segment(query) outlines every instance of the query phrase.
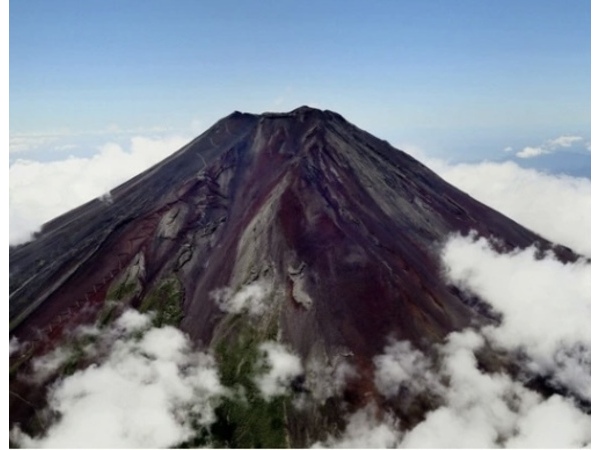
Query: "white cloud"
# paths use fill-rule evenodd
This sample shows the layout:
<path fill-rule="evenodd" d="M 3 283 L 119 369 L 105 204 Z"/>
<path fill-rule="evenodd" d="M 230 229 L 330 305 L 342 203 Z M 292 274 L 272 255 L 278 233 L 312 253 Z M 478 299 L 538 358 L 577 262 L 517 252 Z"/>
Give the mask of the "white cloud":
<path fill-rule="evenodd" d="M 114 326 L 116 330 L 120 331 L 122 330 L 128 334 L 134 333 L 148 328 L 150 327 L 152 318 L 150 314 L 143 314 L 133 309 L 128 309 L 115 321 Z"/>
<path fill-rule="evenodd" d="M 245 312 L 251 315 L 257 316 L 262 314 L 268 306 L 265 301 L 270 292 L 269 287 L 263 282 L 257 281 L 243 287 L 236 292 L 232 289 L 227 287 L 217 289 L 211 292 L 210 296 L 217 304 L 222 311 L 237 314 Z"/>
<path fill-rule="evenodd" d="M 458 164 L 452 165 L 438 160 L 428 159 L 425 163 L 446 180 L 483 203 L 501 212 L 553 242 L 569 246 L 577 252 L 591 256 L 591 183 L 589 179 L 545 174 L 531 169 L 523 169 L 513 162 L 498 163 L 486 162 L 471 164 Z"/>
<path fill-rule="evenodd" d="M 61 145 L 55 145 L 53 148 L 58 151 L 68 151 L 73 150 L 78 148 L 79 146 L 75 144 L 63 144 Z"/>
<path fill-rule="evenodd" d="M 295 378 L 303 373 L 303 370 L 300 358 L 283 345 L 272 341 L 268 341 L 260 344 L 259 349 L 262 353 L 263 360 L 259 362 L 259 366 L 266 370 L 255 377 L 255 382 L 261 393 L 267 400 L 275 396 L 284 395 L 287 391 L 291 383 Z"/>
<path fill-rule="evenodd" d="M 11 436 L 20 446 L 58 448 L 164 448 L 177 445 L 192 437 L 195 429 L 210 425 L 215 419 L 214 408 L 225 391 L 220 384 L 215 361 L 210 355 L 192 350 L 190 342 L 182 332 L 172 327 L 152 328 L 140 338 L 133 335 L 123 336 L 123 331 L 130 333 L 143 327 L 148 323 L 137 311 L 124 316 L 111 330 L 107 330 L 102 336 L 118 337 L 110 346 L 110 352 L 104 360 L 61 380 L 49 393 L 49 403 L 52 410 L 60 414 L 59 418 L 47 431 L 43 437 L 33 438 L 13 428 Z"/>
<path fill-rule="evenodd" d="M 547 372 L 584 398 L 590 398 L 590 369 L 585 350 L 591 348 L 591 265 L 582 260 L 564 265 L 550 253 L 542 259 L 536 258 L 536 248 L 530 248 L 501 255 L 496 253 L 485 239 L 455 236 L 448 241 L 442 254 L 442 260 L 447 269 L 447 275 L 450 281 L 463 286 L 477 294 L 503 315 L 502 326 L 484 328 L 485 334 L 503 347 L 513 349 L 524 349 L 533 360 L 538 372 Z"/>
<path fill-rule="evenodd" d="M 418 350 L 414 349 L 410 343 L 406 341 L 392 343 L 385 348 L 383 354 L 379 355 L 374 358 L 375 371 L 375 383 L 379 391 L 387 397 L 392 397 L 398 394 L 399 388 L 403 386 L 414 392 L 420 391 L 424 389 L 438 391 L 437 380 L 433 372 L 433 368 L 430 363 L 423 353 Z"/>
<path fill-rule="evenodd" d="M 577 136 L 568 135 L 566 136 L 561 136 L 552 140 L 548 141 L 548 146 L 551 148 L 567 148 L 572 146 L 573 144 L 578 143 L 583 141 L 583 137 Z"/>
<path fill-rule="evenodd" d="M 545 447 L 548 442 L 546 438 L 539 440 L 535 438 L 544 434 L 553 436 L 552 447 L 580 447 L 590 442 L 591 418 L 577 409 L 569 400 L 555 396 L 545 399 L 511 378 L 505 373 L 485 373 L 480 370 L 474 352 L 484 345 L 483 337 L 471 329 L 459 333 L 450 334 L 440 352 L 444 359 L 440 377 L 445 377 L 447 386 L 444 396 L 445 404 L 429 413 L 423 421 L 405 434 L 401 446 L 408 448 L 479 448 L 508 447 L 524 442 L 533 447 Z M 561 425 L 566 421 L 570 422 L 565 426 Z"/>
<path fill-rule="evenodd" d="M 110 190 L 173 153 L 188 142 L 188 138 L 173 136 L 160 139 L 154 139 L 138 136 L 130 139 L 130 146 L 126 149 L 115 143 L 108 143 L 99 148 L 99 152 L 90 158 L 72 157 L 59 161 L 44 162 L 19 159 L 9 167 L 9 212 L 10 244 L 18 244 L 31 239 L 31 234 L 40 228 L 43 223 L 88 201 L 106 194 Z"/>
<path fill-rule="evenodd" d="M 540 147 L 529 147 L 529 146 L 524 148 L 520 151 L 516 153 L 516 156 L 520 158 L 530 158 L 550 153 L 550 150 L 544 149 Z"/>
<path fill-rule="evenodd" d="M 518 434 L 507 441 L 505 445 L 508 448 L 579 448 L 589 444 L 590 426 L 590 421 L 584 417 L 566 400 L 558 396 L 553 396 L 546 401 L 532 407 L 520 420 Z M 547 426 L 552 424 L 556 426 Z"/>
<path fill-rule="evenodd" d="M 413 366 L 414 361 L 421 361 L 420 366 L 433 367 L 431 359 L 435 358 L 440 368 L 430 375 L 435 378 L 436 394 L 441 396 L 441 405 L 426 414 L 425 419 L 409 430 L 403 430 L 402 425 L 380 406 L 371 404 L 349 415 L 344 431 L 335 436 L 330 436 L 323 442 L 317 442 L 314 447 L 379 448 L 385 447 L 416 448 L 478 448 L 517 447 L 581 447 L 589 444 L 591 437 L 591 417 L 582 412 L 567 398 L 554 395 L 546 399 L 504 372 L 486 373 L 480 367 L 475 354 L 485 347 L 485 338 L 476 331 L 471 329 L 450 334 L 444 343 L 426 356 L 401 342 L 388 346 L 384 355 L 394 354 L 403 366 Z M 396 374 L 398 386 L 406 382 L 406 371 L 390 372 L 382 393 L 387 394 Z M 413 384 L 409 389 L 427 389 L 430 380 Z M 401 398 L 407 398 L 404 390 Z"/>
<path fill-rule="evenodd" d="M 391 415 L 385 414 L 382 419 L 378 417 L 375 407 L 370 403 L 368 406 L 355 412 L 349 416 L 346 427 L 343 433 L 338 437 L 329 436 L 325 442 L 318 442 L 313 444 L 312 448 L 321 448 L 325 447 L 334 448 L 392 448 L 396 447 L 400 441 L 401 434 L 398 428 L 397 422 Z"/>
<path fill-rule="evenodd" d="M 583 137 L 579 136 L 566 135 L 564 136 L 560 136 L 554 139 L 550 139 L 543 144 L 535 147 L 528 146 L 516 153 L 516 156 L 520 158 L 530 158 L 555 152 L 564 149 L 572 147 L 575 143 L 583 143 Z"/>
<path fill-rule="evenodd" d="M 18 340 L 15 336 L 14 336 L 10 338 L 9 343 L 9 356 L 15 353 L 19 350 L 21 346 Z"/>

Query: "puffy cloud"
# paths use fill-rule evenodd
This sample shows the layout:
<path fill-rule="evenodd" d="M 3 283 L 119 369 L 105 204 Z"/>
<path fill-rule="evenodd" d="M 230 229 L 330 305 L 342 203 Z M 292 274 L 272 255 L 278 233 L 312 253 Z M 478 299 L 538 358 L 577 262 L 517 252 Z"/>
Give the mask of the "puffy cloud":
<path fill-rule="evenodd" d="M 99 152 L 91 157 L 70 157 L 63 160 L 46 162 L 18 159 L 9 167 L 9 212 L 10 244 L 18 244 L 31 239 L 31 234 L 40 228 L 43 223 L 84 203 L 100 196 L 173 153 L 188 142 L 188 138 L 173 136 L 157 139 L 138 136 L 131 138 L 129 148 L 124 148 L 116 143 L 108 143 L 99 148 Z"/>
<path fill-rule="evenodd" d="M 102 360 L 59 381 L 49 392 L 49 407 L 60 416 L 43 437 L 33 438 L 16 429 L 12 430 L 11 438 L 21 446 L 57 448 L 164 448 L 177 445 L 192 437 L 197 429 L 210 425 L 215 419 L 214 408 L 225 391 L 219 381 L 216 363 L 210 355 L 192 350 L 189 340 L 183 333 L 173 327 L 151 328 L 140 336 L 138 332 L 147 326 L 149 319 L 136 312 L 125 313 L 113 327 L 99 336 L 117 338 L 111 344 L 108 355 Z"/>
<path fill-rule="evenodd" d="M 134 333 L 138 331 L 146 329 L 150 327 L 152 318 L 150 314 L 143 314 L 137 311 L 138 310 L 128 309 L 115 321 L 114 326 L 116 330 L 123 331 L 129 334 Z"/>
<path fill-rule="evenodd" d="M 275 396 L 284 395 L 294 379 L 303 373 L 303 370 L 300 358 L 283 345 L 272 341 L 268 341 L 260 344 L 259 349 L 262 353 L 262 360 L 259 364 L 261 373 L 255 377 L 255 382 L 262 395 L 267 399 L 269 399 Z"/>
<path fill-rule="evenodd" d="M 566 400 L 558 396 L 553 396 L 546 401 L 533 406 L 520 420 L 518 434 L 508 440 L 505 445 L 508 448 L 577 448 L 590 444 L 589 437 L 591 431 L 589 418 L 583 416 Z M 556 426 L 548 426 L 554 424 Z"/>
<path fill-rule="evenodd" d="M 503 435 L 507 435 L 514 426 L 515 416 L 504 398 L 511 398 L 510 391 L 515 387 L 507 375 L 494 375 L 482 373 L 477 367 L 477 362 L 473 352 L 483 344 L 483 338 L 472 331 L 450 335 L 446 344 L 441 350 L 444 360 L 442 370 L 449 380 L 445 396 L 446 404 L 427 415 L 426 419 L 409 432 L 405 438 L 404 447 L 491 447 Z M 514 397 L 520 392 L 512 392 Z"/>
<path fill-rule="evenodd" d="M 391 415 L 385 414 L 382 419 L 377 417 L 375 408 L 371 403 L 368 406 L 355 412 L 349 416 L 346 427 L 343 433 L 338 437 L 329 436 L 325 442 L 318 442 L 313 444 L 312 448 L 321 448 L 325 447 L 334 448 L 393 448 L 397 446 L 400 441 L 401 433 L 399 430 L 397 422 Z"/>
<path fill-rule="evenodd" d="M 398 394 L 399 388 L 403 386 L 414 392 L 426 389 L 438 391 L 437 381 L 431 363 L 422 352 L 413 348 L 411 344 L 405 340 L 401 342 L 394 342 L 384 348 L 384 354 L 374 357 L 375 373 L 375 383 L 379 391 L 387 397 L 392 397 Z"/>
<path fill-rule="evenodd" d="M 569 247 L 582 254 L 591 255 L 591 183 L 589 179 L 547 174 L 530 169 L 523 169 L 513 162 L 496 163 L 486 162 L 471 164 L 458 164 L 452 165 L 439 160 L 428 159 L 425 163 L 446 180 L 483 203 L 497 210 L 552 241 Z"/>
<path fill-rule="evenodd" d="M 478 331 L 470 329 L 448 335 L 445 342 L 431 353 L 426 355 L 401 342 L 388 346 L 384 355 L 393 354 L 402 366 L 411 366 L 417 360 L 421 366 L 433 367 L 431 358 L 435 358 L 439 366 L 436 371 L 429 372 L 431 379 L 413 383 L 409 389 L 427 389 L 433 379 L 436 393 L 441 397 L 441 405 L 427 413 L 422 421 L 408 431 L 388 412 L 382 409 L 376 410 L 373 403 L 348 415 L 345 429 L 336 436 L 331 435 L 323 442 L 317 442 L 313 447 L 378 448 L 386 447 L 415 448 L 495 448 L 500 447 L 573 448 L 589 445 L 591 437 L 591 417 L 577 408 L 569 398 L 553 395 L 546 399 L 502 371 L 489 373 L 480 368 L 476 354 L 485 348 L 486 340 Z M 396 374 L 397 386 L 407 382 L 405 371 L 390 372 L 383 389 L 383 394 L 387 394 Z"/>
<path fill-rule="evenodd" d="M 483 347 L 484 340 L 480 334 L 472 329 L 459 333 L 452 333 L 440 350 L 443 360 L 440 376 L 446 379 L 445 404 L 429 413 L 424 420 L 404 435 L 401 446 L 408 448 L 472 448 L 511 447 L 526 443 L 528 447 L 580 447 L 590 442 L 591 420 L 589 416 L 577 409 L 570 400 L 556 396 L 546 399 L 504 373 L 485 373 L 478 366 L 475 351 Z M 553 436 L 550 443 L 547 438 L 536 439 L 544 434 Z M 563 426 L 564 421 L 570 422 Z"/>
<path fill-rule="evenodd" d="M 538 372 L 548 372 L 584 398 L 589 398 L 590 380 L 589 349 L 591 345 L 591 265 L 583 260 L 563 265 L 551 252 L 539 260 L 534 247 L 505 254 L 499 254 L 494 251 L 487 240 L 473 237 L 453 236 L 447 243 L 442 254 L 442 260 L 447 269 L 447 276 L 450 281 L 461 285 L 474 292 L 503 315 L 501 326 L 484 328 L 486 335 L 505 348 L 522 349 L 532 358 Z"/>
<path fill-rule="evenodd" d="M 527 146 L 518 152 L 516 154 L 517 157 L 527 159 L 525 158 L 530 158 L 550 153 L 550 150 L 542 148 L 543 147 L 531 147 Z"/>
<path fill-rule="evenodd" d="M 262 314 L 268 306 L 265 302 L 265 298 L 269 295 L 270 290 L 264 282 L 255 282 L 244 286 L 236 292 L 231 288 L 228 287 L 217 289 L 211 292 L 210 295 L 222 311 L 237 314 L 245 312 L 251 315 L 257 316 Z"/>

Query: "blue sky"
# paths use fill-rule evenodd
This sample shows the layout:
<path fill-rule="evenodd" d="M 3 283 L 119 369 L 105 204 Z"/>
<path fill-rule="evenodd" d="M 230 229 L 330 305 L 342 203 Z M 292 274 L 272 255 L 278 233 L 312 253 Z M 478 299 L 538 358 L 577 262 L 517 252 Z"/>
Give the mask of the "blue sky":
<path fill-rule="evenodd" d="M 540 145 L 559 136 L 582 136 L 580 152 L 590 138 L 590 1 L 574 0 L 336 1 L 217 1 L 13 0 L 10 5 L 10 138 L 52 134 L 61 136 L 60 147 L 89 153 L 100 144 L 131 132 L 200 132 L 234 110 L 257 112 L 292 109 L 304 103 L 335 110 L 362 128 L 397 145 L 424 147 L 428 153 L 457 159 L 502 158 L 504 149 Z M 38 145 L 30 158 L 52 158 L 55 147 Z"/>

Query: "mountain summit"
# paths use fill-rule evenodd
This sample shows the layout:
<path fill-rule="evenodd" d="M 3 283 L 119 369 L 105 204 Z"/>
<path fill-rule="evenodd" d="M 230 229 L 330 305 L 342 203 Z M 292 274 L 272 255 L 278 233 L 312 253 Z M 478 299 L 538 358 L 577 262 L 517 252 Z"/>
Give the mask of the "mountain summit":
<path fill-rule="evenodd" d="M 497 322 L 499 318 L 483 301 L 446 282 L 439 259 L 439 250 L 449 235 L 473 233 L 494 239 L 504 251 L 538 244 L 542 250 L 553 244 L 453 187 L 409 155 L 349 123 L 339 114 L 303 106 L 288 113 L 253 114 L 234 112 L 162 162 L 101 197 L 48 222 L 32 242 L 10 249 L 10 331 L 22 346 L 11 357 L 11 426 L 18 423 L 30 433 L 41 432 L 34 416 L 45 404 L 44 396 L 48 383 L 32 387 L 25 379 L 33 360 L 77 340 L 76 332 L 82 325 L 107 327 L 128 308 L 151 313 L 156 326 L 174 325 L 188 335 L 195 348 L 215 354 L 224 384 L 233 387 L 264 340 L 274 341 L 292 350 L 304 367 L 352 367 L 353 376 L 337 400 L 311 406 L 307 412 L 285 409 L 278 426 L 285 429 L 285 440 L 244 440 L 243 424 L 234 407 L 219 415 L 211 432 L 228 445 L 305 446 L 324 436 L 321 424 L 335 424 L 338 408 L 355 408 L 382 397 L 375 388 L 373 359 L 393 340 L 409 342 L 423 351 L 441 342 L 450 333 L 473 325 Z M 314 395 L 314 375 L 307 369 L 291 383 L 296 392 Z M 93 362 L 83 356 L 69 361 L 71 372 Z M 576 259 L 571 250 L 558 246 L 556 252 L 565 260 Z M 403 419 L 410 421 L 410 413 L 403 409 Z"/>

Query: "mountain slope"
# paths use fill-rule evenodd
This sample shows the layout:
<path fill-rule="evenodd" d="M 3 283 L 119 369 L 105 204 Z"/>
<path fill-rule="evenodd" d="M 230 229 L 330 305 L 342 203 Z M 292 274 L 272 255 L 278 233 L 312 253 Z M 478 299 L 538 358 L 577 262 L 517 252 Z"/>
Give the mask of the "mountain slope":
<path fill-rule="evenodd" d="M 440 267 L 438 249 L 451 233 L 475 233 L 497 239 L 503 251 L 536 244 L 546 250 L 552 244 L 448 184 L 411 157 L 354 126 L 335 113 L 303 107 L 289 113 L 256 115 L 234 112 L 167 159 L 110 192 L 110 196 L 90 202 L 46 224 L 34 241 L 10 250 L 10 333 L 25 345 L 11 359 L 11 395 L 10 422 L 25 424 L 44 403 L 44 387 L 32 390 L 17 374 L 28 372 L 28 361 L 70 340 L 76 327 L 83 324 L 108 324 L 128 307 L 154 312 L 157 325 L 175 325 L 186 333 L 198 348 L 214 351 L 223 367 L 241 365 L 263 339 L 277 340 L 291 347 L 305 365 L 349 363 L 358 373 L 345 391 L 344 404 L 359 406 L 378 396 L 373 381 L 373 360 L 391 340 L 406 340 L 424 351 L 450 333 L 474 324 L 493 323 L 499 319 L 484 302 L 446 283 Z M 341 399 L 311 414 L 286 412 L 286 442 L 302 446 L 324 435 L 320 419 L 334 427 Z M 568 248 L 555 247 L 564 261 L 577 258 Z M 230 384 L 244 383 L 238 369 L 230 372 Z M 300 380 L 298 390 L 308 389 L 311 380 Z M 229 443 L 242 444 L 230 429 Z M 257 301 L 254 310 L 239 303 Z"/>

